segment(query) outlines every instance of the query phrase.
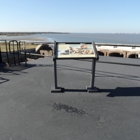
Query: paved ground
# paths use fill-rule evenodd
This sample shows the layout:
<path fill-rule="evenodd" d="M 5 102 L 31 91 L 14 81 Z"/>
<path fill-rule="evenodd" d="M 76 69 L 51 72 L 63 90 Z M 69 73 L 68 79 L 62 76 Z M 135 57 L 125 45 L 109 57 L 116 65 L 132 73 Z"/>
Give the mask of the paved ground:
<path fill-rule="evenodd" d="M 53 62 L 51 58 L 40 59 L 28 62 L 28 66 L 24 68 L 24 65 L 8 68 L 4 67 L 0 69 L 0 140 L 136 140 L 140 139 L 139 126 L 140 128 L 140 66 L 132 66 L 113 64 L 101 63 L 97 63 L 96 68 L 95 86 L 101 89 L 99 93 L 86 93 L 85 88 L 90 84 L 91 62 L 76 60 L 58 60 L 58 85 L 66 88 L 65 93 L 50 93 L 51 88 L 54 84 L 53 79 Z M 140 62 L 138 59 L 109 58 L 104 57 L 100 57 L 100 61 L 113 61 L 134 64 L 139 64 Z"/>

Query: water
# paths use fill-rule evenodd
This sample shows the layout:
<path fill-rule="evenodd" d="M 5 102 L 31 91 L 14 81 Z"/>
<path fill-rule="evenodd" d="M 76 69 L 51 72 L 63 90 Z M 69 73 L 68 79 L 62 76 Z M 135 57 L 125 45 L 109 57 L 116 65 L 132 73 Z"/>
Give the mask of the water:
<path fill-rule="evenodd" d="M 50 41 L 67 42 L 90 42 L 94 41 L 96 43 L 117 43 L 122 44 L 120 43 L 125 44 L 140 44 L 140 34 L 115 34 L 107 33 L 109 34 L 101 33 L 72 33 L 68 34 L 39 34 L 34 36 L 42 37 L 46 39 L 49 39 Z"/>
<path fill-rule="evenodd" d="M 79 33 L 61 34 L 53 34 L 47 33 L 49 34 L 38 34 L 34 35 L 20 36 L 0 36 L 0 40 L 6 39 L 7 40 L 14 40 L 12 39 L 19 40 L 24 40 L 41 41 L 52 42 L 50 41 L 67 42 L 90 42 L 94 41 L 96 43 L 109 43 L 126 44 L 140 44 L 140 34 L 121 34 L 97 33 Z"/>

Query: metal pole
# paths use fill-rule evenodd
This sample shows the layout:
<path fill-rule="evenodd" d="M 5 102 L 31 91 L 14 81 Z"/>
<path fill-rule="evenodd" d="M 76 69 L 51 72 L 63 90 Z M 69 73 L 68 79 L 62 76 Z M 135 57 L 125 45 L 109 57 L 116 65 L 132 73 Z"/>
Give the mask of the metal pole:
<path fill-rule="evenodd" d="M 20 50 L 18 42 L 16 40 L 17 45 L 17 49 L 18 61 L 19 66 L 20 64 Z"/>
<path fill-rule="evenodd" d="M 9 59 L 8 51 L 6 39 L 5 41 L 6 51 L 7 61 L 9 66 L 11 66 Z"/>
<path fill-rule="evenodd" d="M 26 45 L 24 41 L 24 46 L 25 58 L 25 66 L 27 66 L 27 62 L 26 49 Z"/>
<path fill-rule="evenodd" d="M 94 84 L 95 74 L 95 70 L 96 62 L 95 61 L 97 60 L 93 59 L 92 60 L 92 73 L 91 86 L 92 90 L 94 88 Z"/>
<path fill-rule="evenodd" d="M 1 50 L 1 45 L 0 47 L 0 63 L 2 63 L 2 59 Z"/>
<path fill-rule="evenodd" d="M 14 42 L 13 40 L 13 55 L 14 61 L 14 65 L 16 65 L 16 60 L 15 55 Z"/>
<path fill-rule="evenodd" d="M 57 64 L 56 59 L 53 59 L 54 63 L 54 84 L 56 90 L 57 88 Z"/>
<path fill-rule="evenodd" d="M 92 59 L 92 71 L 91 75 L 92 73 L 91 78 L 91 83 L 89 88 L 87 85 L 87 91 L 90 93 L 94 92 L 98 92 L 100 90 L 98 88 L 94 87 L 95 71 L 96 63 L 96 59 Z"/>

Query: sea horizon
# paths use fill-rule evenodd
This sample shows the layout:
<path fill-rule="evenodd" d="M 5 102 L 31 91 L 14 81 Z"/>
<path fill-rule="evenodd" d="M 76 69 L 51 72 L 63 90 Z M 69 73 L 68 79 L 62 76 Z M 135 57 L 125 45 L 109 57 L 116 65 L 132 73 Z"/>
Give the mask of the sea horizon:
<path fill-rule="evenodd" d="M 90 42 L 94 41 L 96 43 L 108 43 L 125 44 L 140 44 L 140 34 L 138 33 L 39 33 L 41 34 L 23 35 L 14 35 L 12 36 L 0 35 L 0 40 L 28 40 L 37 41 L 35 40 L 42 41 L 51 42 L 55 41 L 62 42 Z"/>

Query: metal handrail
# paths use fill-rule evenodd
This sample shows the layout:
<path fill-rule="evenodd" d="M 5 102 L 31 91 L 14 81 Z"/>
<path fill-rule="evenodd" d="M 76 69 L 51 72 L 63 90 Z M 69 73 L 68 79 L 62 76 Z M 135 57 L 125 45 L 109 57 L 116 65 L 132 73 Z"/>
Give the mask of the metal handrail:
<path fill-rule="evenodd" d="M 0 40 L 0 42 L 4 42 L 5 44 L 6 51 L 7 61 L 7 62 L 10 67 L 9 55 L 8 54 L 8 50 L 7 41 L 5 40 Z"/>
<path fill-rule="evenodd" d="M 0 47 L 0 63 L 2 63 L 2 59 L 1 50 L 1 45 Z"/>
<path fill-rule="evenodd" d="M 19 41 L 19 50 L 21 52 L 19 53 L 24 52 L 24 56 L 25 58 L 24 57 L 25 63 L 26 66 L 27 64 L 27 60 L 26 49 L 26 45 L 25 41 Z M 21 43 L 23 45 L 23 49 L 21 49 Z"/>
<path fill-rule="evenodd" d="M 15 54 L 16 54 L 15 47 L 15 43 L 17 48 L 18 64 L 20 65 L 19 54 L 19 45 L 17 40 L 12 40 L 10 41 L 9 42 L 9 53 L 12 54 L 13 54 L 14 61 L 14 65 L 16 65 L 16 61 Z M 12 44 L 12 48 L 13 48 L 11 52 L 11 42 Z"/>

